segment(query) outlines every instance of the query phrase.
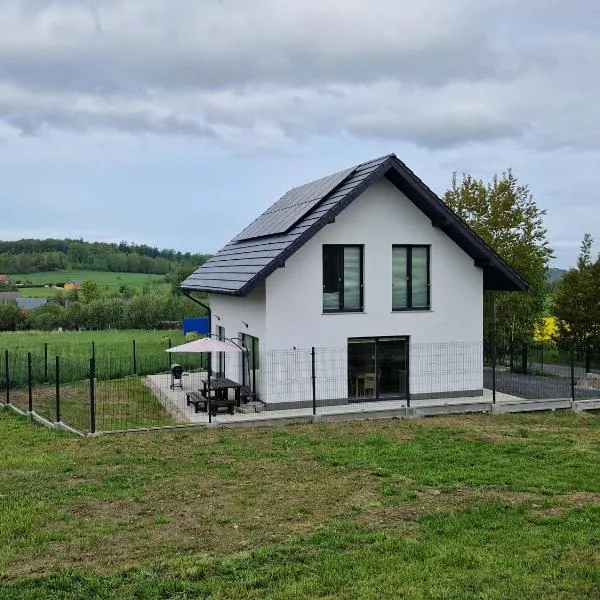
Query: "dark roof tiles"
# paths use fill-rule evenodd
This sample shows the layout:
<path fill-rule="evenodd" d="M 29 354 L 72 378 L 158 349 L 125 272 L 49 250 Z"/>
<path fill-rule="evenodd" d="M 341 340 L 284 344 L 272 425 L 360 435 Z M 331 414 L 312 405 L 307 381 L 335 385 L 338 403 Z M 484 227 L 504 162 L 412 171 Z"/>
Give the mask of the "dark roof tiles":
<path fill-rule="evenodd" d="M 285 261 L 321 229 L 334 220 L 336 216 L 366 189 L 382 177 L 386 177 L 438 226 L 484 269 L 484 289 L 524 291 L 529 285 L 512 269 L 460 219 L 403 163 L 393 154 L 375 159 L 333 175 L 291 190 L 182 283 L 181 287 L 185 290 L 245 296 L 276 269 L 284 265 Z M 294 223 L 283 229 L 284 221 L 270 224 L 279 232 L 267 235 L 270 215 L 276 214 L 278 207 L 309 206 Z M 262 219 L 262 226 L 252 227 Z"/>

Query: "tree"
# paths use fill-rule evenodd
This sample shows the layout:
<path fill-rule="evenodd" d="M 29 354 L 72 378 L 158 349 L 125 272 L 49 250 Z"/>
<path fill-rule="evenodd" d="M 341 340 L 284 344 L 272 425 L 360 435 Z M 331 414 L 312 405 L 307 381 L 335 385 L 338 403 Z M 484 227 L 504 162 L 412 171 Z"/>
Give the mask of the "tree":
<path fill-rule="evenodd" d="M 484 297 L 484 336 L 491 337 L 493 333 L 493 304 L 496 303 L 497 334 L 506 340 L 529 341 L 533 334 L 534 327 L 543 314 L 547 288 L 547 277 L 549 262 L 553 255 L 546 238 L 547 231 L 542 223 L 545 211 L 538 208 L 527 186 L 520 184 L 510 169 L 499 177 L 495 175 L 489 184 L 464 173 L 459 183 L 456 173 L 453 174 L 452 185 L 444 197 L 446 204 L 461 218 L 494 250 L 532 286 L 528 292 L 485 292 Z"/>
<path fill-rule="evenodd" d="M 171 279 L 171 290 L 174 295 L 182 295 L 180 284 L 192 274 L 196 268 L 182 267 L 172 274 Z"/>
<path fill-rule="evenodd" d="M 23 323 L 23 314 L 15 301 L 8 301 L 6 302 L 0 302 L 0 331 L 14 331 Z"/>
<path fill-rule="evenodd" d="M 570 347 L 576 345 L 587 354 L 600 351 L 600 256 L 593 262 L 591 252 L 593 240 L 590 234 L 585 234 L 581 247 L 577 263 L 577 267 L 568 271 L 557 286 L 553 300 L 552 311 L 557 320 L 557 341 L 564 347 Z"/>
<path fill-rule="evenodd" d="M 79 291 L 79 295 L 84 303 L 89 303 L 102 297 L 102 292 L 99 285 L 95 281 L 85 280 L 81 285 Z"/>

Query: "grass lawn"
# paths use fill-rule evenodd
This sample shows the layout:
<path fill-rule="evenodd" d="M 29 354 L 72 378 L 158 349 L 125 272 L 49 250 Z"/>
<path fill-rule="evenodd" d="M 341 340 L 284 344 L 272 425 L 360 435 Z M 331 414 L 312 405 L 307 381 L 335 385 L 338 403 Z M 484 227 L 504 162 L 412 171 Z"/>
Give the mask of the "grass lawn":
<path fill-rule="evenodd" d="M 140 356 L 151 354 L 161 354 L 168 346 L 168 339 L 174 345 L 186 342 L 182 330 L 104 330 L 100 331 L 65 331 L 35 332 L 31 331 L 15 332 L 0 332 L 0 352 L 6 349 L 12 352 L 31 353 L 44 357 L 44 344 L 48 343 L 48 354 L 52 357 L 59 354 L 63 359 L 88 361 L 92 353 L 92 342 L 95 346 L 95 354 L 97 359 L 108 358 L 114 359 L 131 357 L 133 352 L 132 341 L 136 341 L 136 353 Z"/>
<path fill-rule="evenodd" d="M 117 289 L 122 285 L 127 285 L 133 288 L 141 288 L 146 284 L 153 286 L 161 287 L 170 286 L 164 280 L 165 276 L 151 274 L 120 272 L 112 272 L 81 270 L 64 270 L 62 271 L 55 271 L 10 275 L 11 281 L 25 281 L 42 286 L 49 284 L 55 285 L 60 282 L 66 282 L 73 279 L 78 279 L 82 281 L 89 280 L 94 281 L 104 288 Z"/>
<path fill-rule="evenodd" d="M 35 297 L 41 297 L 52 298 L 61 295 L 63 291 L 52 287 L 36 287 L 34 288 L 19 288 L 19 292 L 22 297 L 28 297 L 26 298 Z"/>
<path fill-rule="evenodd" d="M 188 370 L 200 368 L 203 356 L 199 354 L 179 355 L 175 361 L 172 356 L 166 353 L 170 340 L 172 347 L 186 342 L 185 337 L 181 330 L 110 330 L 112 331 L 60 332 L 0 332 L 0 387 L 4 381 L 4 354 L 7 349 L 10 354 L 10 369 L 12 385 L 23 386 L 27 384 L 27 353 L 32 352 L 33 377 L 36 384 L 46 381 L 46 371 L 44 349 L 44 344 L 48 343 L 48 380 L 53 382 L 54 374 L 55 356 L 59 355 L 61 360 L 60 373 L 62 382 L 78 381 L 89 376 L 89 360 L 92 355 L 92 343 L 94 343 L 96 360 L 96 371 L 99 378 L 116 378 L 133 374 L 133 340 L 135 340 L 136 356 L 136 371 L 138 375 L 155 373 L 167 370 L 172 362 L 180 362 Z"/>
<path fill-rule="evenodd" d="M 570 413 L 453 416 L 417 421 L 378 421 L 255 429 L 202 430 L 81 439 L 37 427 L 5 413 L 0 413 L 0 438 L 5 449 L 0 472 L 0 600 L 120 598 L 307 599 L 485 598 L 490 599 L 598 599 L 600 592 L 600 418 Z"/>
<path fill-rule="evenodd" d="M 117 379 L 99 380 L 95 381 L 95 419 L 96 431 L 113 431 L 170 425 L 176 423 L 162 405 L 141 377 L 132 376 Z M 81 432 L 89 432 L 91 428 L 90 401 L 90 392 L 89 379 L 65 384 L 60 387 L 60 420 Z M 50 421 L 56 421 L 56 396 L 54 383 L 37 385 L 33 389 L 32 398 L 33 410 Z M 22 387 L 11 391 L 10 400 L 13 405 L 24 411 L 28 411 L 28 388 Z M 3 401 L 5 391 L 1 393 Z"/>

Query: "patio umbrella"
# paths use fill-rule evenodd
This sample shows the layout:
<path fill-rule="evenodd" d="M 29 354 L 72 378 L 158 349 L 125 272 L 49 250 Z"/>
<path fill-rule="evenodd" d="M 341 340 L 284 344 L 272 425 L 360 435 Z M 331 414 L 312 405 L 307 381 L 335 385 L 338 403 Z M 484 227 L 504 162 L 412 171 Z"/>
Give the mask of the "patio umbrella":
<path fill-rule="evenodd" d="M 221 340 L 207 337 L 167 349 L 166 352 L 173 353 L 202 353 L 225 352 L 244 352 L 245 349 L 230 341 L 226 340 Z M 210 387 L 210 378 L 211 380 L 210 367 L 207 371 L 208 386 Z"/>
<path fill-rule="evenodd" d="M 166 350 L 168 352 L 210 353 L 215 352 L 244 352 L 243 348 L 227 340 L 224 341 L 207 337 L 195 340 Z"/>

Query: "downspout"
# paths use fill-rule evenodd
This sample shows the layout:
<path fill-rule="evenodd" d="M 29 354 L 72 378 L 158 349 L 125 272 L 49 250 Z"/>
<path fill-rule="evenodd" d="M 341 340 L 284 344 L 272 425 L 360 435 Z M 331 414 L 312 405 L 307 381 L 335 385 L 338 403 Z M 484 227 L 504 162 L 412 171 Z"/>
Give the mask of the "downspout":
<path fill-rule="evenodd" d="M 210 306 L 198 300 L 191 295 L 187 290 L 183 289 L 182 291 L 184 296 L 185 296 L 195 303 L 201 306 L 207 310 L 208 314 L 208 334 L 210 338 L 212 335 L 212 314 Z"/>
<path fill-rule="evenodd" d="M 186 290 L 182 288 L 183 295 L 190 299 L 190 300 L 206 309 L 208 312 L 208 337 L 210 338 L 212 335 L 212 314 L 210 306 L 202 302 L 195 298 Z M 210 382 L 212 366 L 212 353 L 207 353 L 208 362 L 207 365 L 207 374 L 209 390 L 208 393 L 210 397 Z M 210 421 L 210 414 L 209 416 L 209 423 Z"/>

